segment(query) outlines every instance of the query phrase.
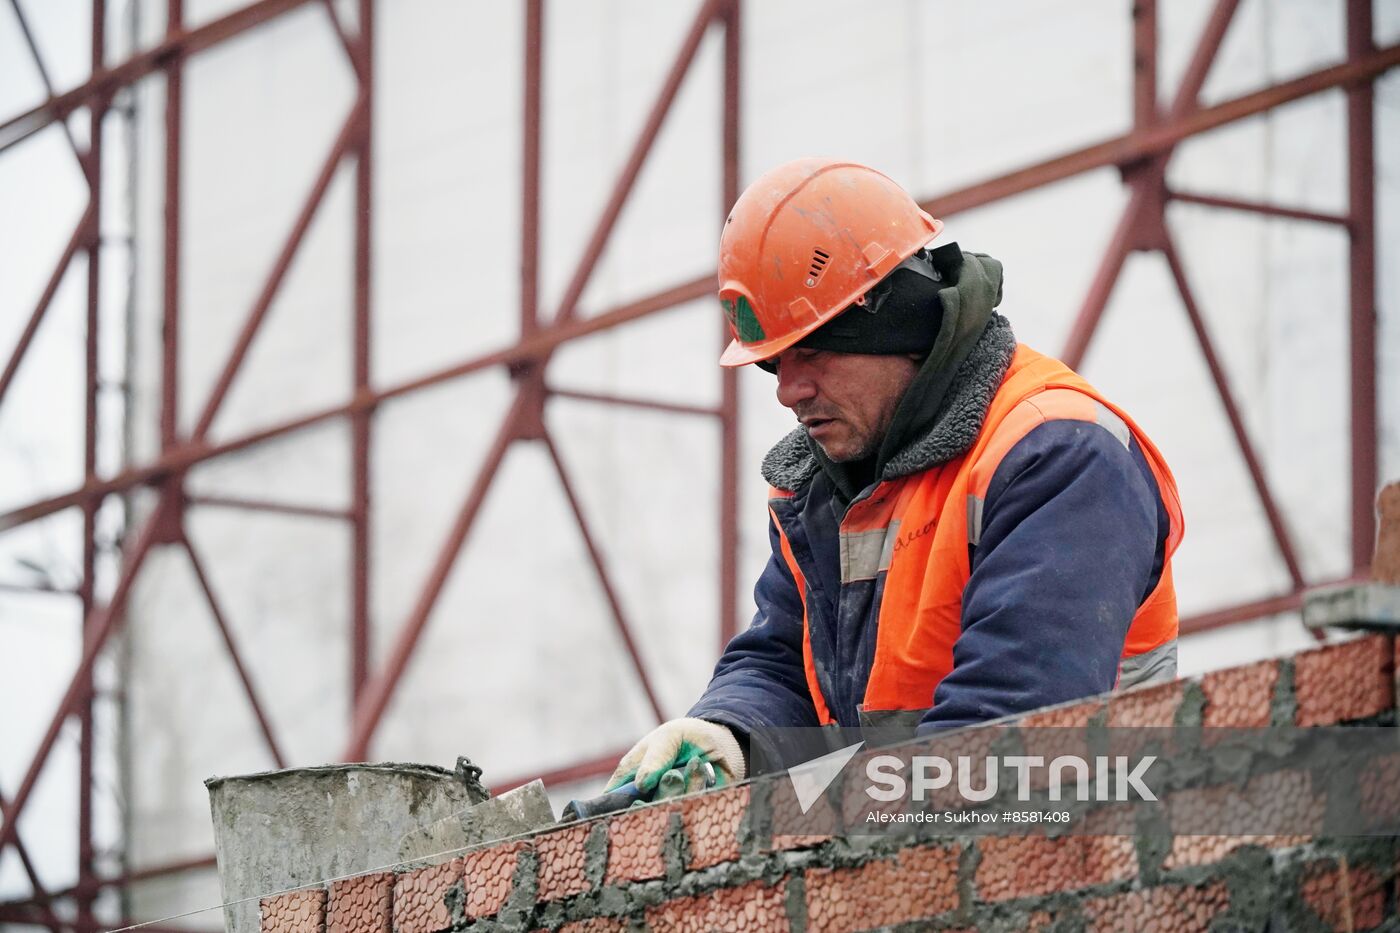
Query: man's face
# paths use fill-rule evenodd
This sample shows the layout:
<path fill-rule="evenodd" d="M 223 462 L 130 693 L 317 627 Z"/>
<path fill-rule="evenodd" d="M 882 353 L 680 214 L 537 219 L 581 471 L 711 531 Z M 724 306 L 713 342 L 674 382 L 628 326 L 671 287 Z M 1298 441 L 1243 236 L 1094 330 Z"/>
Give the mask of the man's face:
<path fill-rule="evenodd" d="M 772 359 L 777 368 L 777 398 L 781 405 L 792 410 L 809 435 L 833 462 L 855 461 L 875 453 L 889 428 L 899 402 L 919 369 L 917 358 L 901 355 L 852 354 L 792 347 Z"/>

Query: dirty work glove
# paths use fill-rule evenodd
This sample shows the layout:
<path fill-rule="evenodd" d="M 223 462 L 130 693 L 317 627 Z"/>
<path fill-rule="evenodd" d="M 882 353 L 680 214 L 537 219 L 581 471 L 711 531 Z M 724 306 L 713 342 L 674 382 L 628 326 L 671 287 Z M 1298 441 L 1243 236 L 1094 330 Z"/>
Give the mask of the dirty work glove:
<path fill-rule="evenodd" d="M 733 733 L 725 726 L 695 718 L 683 718 L 663 723 L 638 742 L 621 760 L 607 785 L 609 791 L 633 780 L 644 793 L 652 794 L 668 773 L 680 770 L 682 775 L 678 779 L 689 785 L 699 762 L 709 762 L 714 766 L 720 786 L 743 780 L 746 775 L 746 768 L 741 748 Z"/>

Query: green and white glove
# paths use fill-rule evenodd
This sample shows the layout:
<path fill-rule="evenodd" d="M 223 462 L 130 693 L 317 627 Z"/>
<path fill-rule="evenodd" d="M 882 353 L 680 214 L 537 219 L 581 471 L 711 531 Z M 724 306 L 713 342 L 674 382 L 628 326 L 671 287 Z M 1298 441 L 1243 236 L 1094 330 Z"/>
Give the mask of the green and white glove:
<path fill-rule="evenodd" d="M 741 747 L 733 732 L 725 726 L 695 718 L 682 718 L 663 723 L 642 739 L 622 758 L 607 785 L 609 790 L 633 780 L 648 795 L 669 775 L 670 779 L 663 784 L 664 798 L 696 789 L 693 778 L 698 774 L 697 765 L 707 761 L 713 766 L 720 786 L 744 780 L 746 767 Z"/>

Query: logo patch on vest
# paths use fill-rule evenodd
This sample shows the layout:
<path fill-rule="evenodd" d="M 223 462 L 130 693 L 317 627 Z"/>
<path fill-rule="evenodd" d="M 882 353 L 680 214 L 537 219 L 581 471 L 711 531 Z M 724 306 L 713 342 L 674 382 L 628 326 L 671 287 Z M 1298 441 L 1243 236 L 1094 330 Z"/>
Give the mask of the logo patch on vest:
<path fill-rule="evenodd" d="M 911 545 L 915 541 L 929 534 L 937 526 L 937 518 L 932 518 L 922 526 L 898 537 L 893 545 L 893 552 L 897 553 Z"/>

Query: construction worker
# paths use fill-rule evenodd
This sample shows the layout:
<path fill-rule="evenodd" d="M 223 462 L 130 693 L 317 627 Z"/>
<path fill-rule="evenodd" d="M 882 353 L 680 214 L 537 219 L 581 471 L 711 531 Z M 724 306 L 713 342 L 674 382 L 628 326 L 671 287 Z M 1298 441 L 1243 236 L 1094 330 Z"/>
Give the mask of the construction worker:
<path fill-rule="evenodd" d="M 771 170 L 745 190 L 726 221 L 720 247 L 719 296 L 735 338 L 719 360 L 723 366 L 757 365 L 775 374 L 777 399 L 800 423 L 764 457 L 772 554 L 756 586 L 754 623 L 729 643 L 706 690 L 685 718 L 659 725 L 621 760 L 610 787 L 633 778 L 644 791 L 687 759 L 704 758 L 728 781 L 745 778 L 748 737 L 760 727 L 896 725 L 925 733 L 989 720 L 1118 688 L 1175 678 L 1178 622 L 1170 562 L 1184 529 L 1175 483 L 1160 454 L 1132 420 L 1064 364 L 1017 343 L 1008 320 L 994 311 L 1002 298 L 1002 267 L 995 259 L 950 245 L 929 248 L 944 228 L 893 181 L 868 166 L 806 158 Z"/>

